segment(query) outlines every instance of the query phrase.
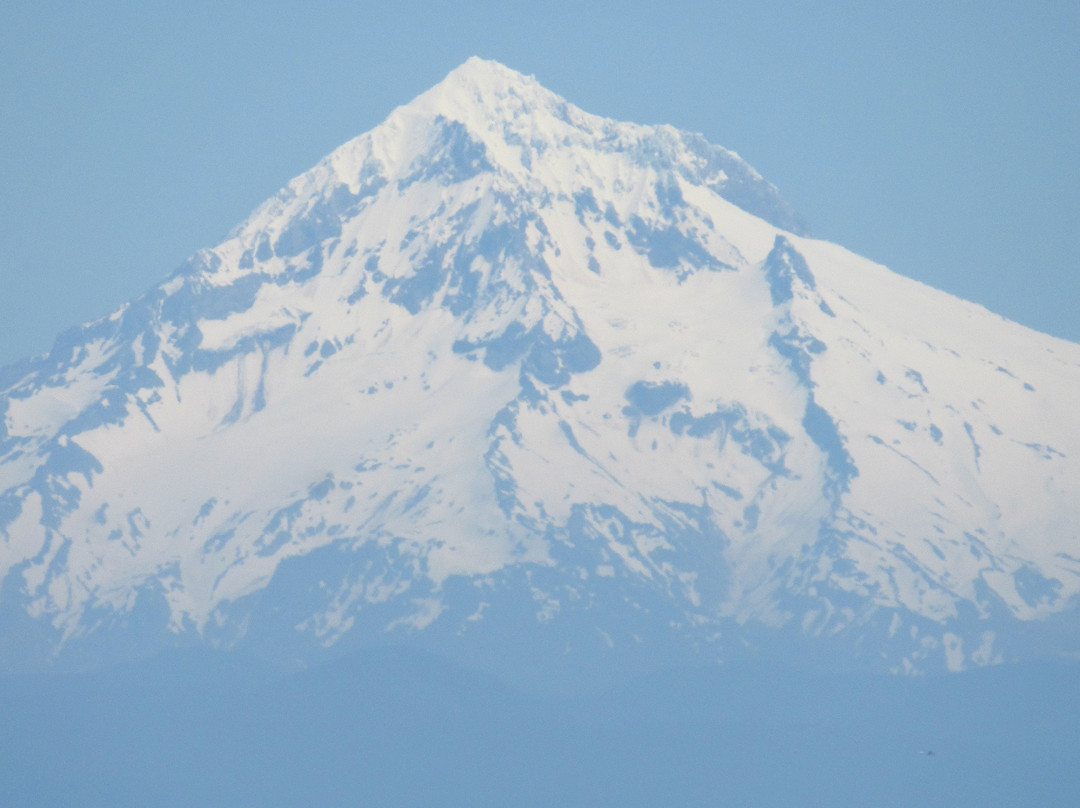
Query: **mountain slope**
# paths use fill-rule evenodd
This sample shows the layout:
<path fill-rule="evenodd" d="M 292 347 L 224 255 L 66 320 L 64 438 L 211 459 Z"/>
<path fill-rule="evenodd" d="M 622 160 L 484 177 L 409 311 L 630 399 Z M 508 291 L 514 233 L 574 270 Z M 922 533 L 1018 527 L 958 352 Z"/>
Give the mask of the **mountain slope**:
<path fill-rule="evenodd" d="M 220 245 L 197 255 L 165 282 L 109 317 L 61 335 L 51 354 L 0 372 L 0 520 L 4 665 L 92 664 L 177 643 L 249 644 L 281 660 L 304 661 L 345 645 L 405 641 L 521 671 L 574 666 L 648 667 L 659 658 L 787 654 L 799 649 L 895 670 L 957 669 L 1037 652 L 1076 652 L 1075 597 L 1080 586 L 1079 432 L 1067 404 L 1080 398 L 1080 347 L 1035 333 L 807 235 L 775 190 L 734 154 L 671 128 L 622 124 L 588 115 L 502 65 L 473 59 L 367 134 L 345 144 L 262 206 Z"/>

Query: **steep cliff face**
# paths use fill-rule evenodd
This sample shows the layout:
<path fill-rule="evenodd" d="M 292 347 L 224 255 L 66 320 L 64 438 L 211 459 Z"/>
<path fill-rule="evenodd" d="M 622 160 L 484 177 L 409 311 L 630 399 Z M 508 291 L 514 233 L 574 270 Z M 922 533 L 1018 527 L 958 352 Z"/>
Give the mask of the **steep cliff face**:
<path fill-rule="evenodd" d="M 645 127 L 592 117 L 502 65 L 473 59 L 367 134 L 350 141 L 264 204 L 223 243 L 196 255 L 167 281 L 105 319 L 66 332 L 50 354 L 0 372 L 0 664 L 9 669 L 102 662 L 178 643 L 249 644 L 284 660 L 304 662 L 344 645 L 405 641 L 521 671 L 579 663 L 645 668 L 660 656 L 807 655 L 894 670 L 958 669 L 1030 654 L 1080 652 L 1074 602 L 1080 583 L 1080 432 L 1069 408 L 1080 398 L 1080 347 L 1030 331 L 812 237 L 773 188 L 735 154 L 668 127 Z"/>

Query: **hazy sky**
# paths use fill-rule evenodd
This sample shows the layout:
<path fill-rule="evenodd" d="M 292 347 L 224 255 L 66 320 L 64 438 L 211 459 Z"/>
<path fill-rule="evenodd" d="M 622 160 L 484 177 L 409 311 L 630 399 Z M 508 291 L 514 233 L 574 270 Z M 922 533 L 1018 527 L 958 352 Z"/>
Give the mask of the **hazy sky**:
<path fill-rule="evenodd" d="M 102 315 L 158 282 L 197 248 L 214 245 L 260 202 L 344 141 L 367 130 L 473 54 L 502 61 L 593 113 L 644 123 L 670 123 L 737 151 L 757 168 L 809 222 L 815 234 L 1040 330 L 1080 342 L 1080 225 L 1080 2 L 593 2 L 589 3 L 433 2 L 62 2 L 7 0 L 0 4 L 0 365 L 47 349 L 62 329 Z"/>

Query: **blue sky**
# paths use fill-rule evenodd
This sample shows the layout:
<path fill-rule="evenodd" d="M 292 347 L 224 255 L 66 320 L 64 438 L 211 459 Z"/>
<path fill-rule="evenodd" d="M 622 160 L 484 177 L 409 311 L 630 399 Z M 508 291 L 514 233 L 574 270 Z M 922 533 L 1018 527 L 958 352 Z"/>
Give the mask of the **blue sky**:
<path fill-rule="evenodd" d="M 1073 242 L 1080 227 L 1080 3 L 1070 2 L 890 2 L 618 3 L 398 2 L 102 2 L 91 4 L 10 0 L 0 5 L 0 365 L 48 348 L 60 330 L 104 314 L 159 281 L 195 249 L 215 244 L 256 205 L 338 145 L 373 126 L 474 53 L 528 73 L 588 112 L 644 123 L 670 123 L 739 152 L 782 192 L 820 236 L 1040 330 L 1080 342 L 1080 254 Z"/>

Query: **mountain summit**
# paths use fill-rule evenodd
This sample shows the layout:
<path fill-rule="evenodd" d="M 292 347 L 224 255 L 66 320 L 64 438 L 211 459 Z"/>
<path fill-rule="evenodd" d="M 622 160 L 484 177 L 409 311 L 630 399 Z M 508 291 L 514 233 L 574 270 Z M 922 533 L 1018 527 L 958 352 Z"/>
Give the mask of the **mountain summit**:
<path fill-rule="evenodd" d="M 671 127 L 627 124 L 592 116 L 500 64 L 472 58 L 441 83 L 296 178 L 217 246 L 196 254 L 166 281 L 110 316 L 62 334 L 49 354 L 0 371 L 0 664 L 9 669 L 98 665 L 176 645 L 241 647 L 293 666 L 354 646 L 405 642 L 522 679 L 599 676 L 695 658 L 788 657 L 905 672 L 962 668 L 1029 656 L 1079 652 L 1075 600 L 1080 587 L 1080 431 L 1071 409 L 1080 396 L 1080 346 L 1039 334 L 814 238 L 776 190 L 735 154 Z"/>

